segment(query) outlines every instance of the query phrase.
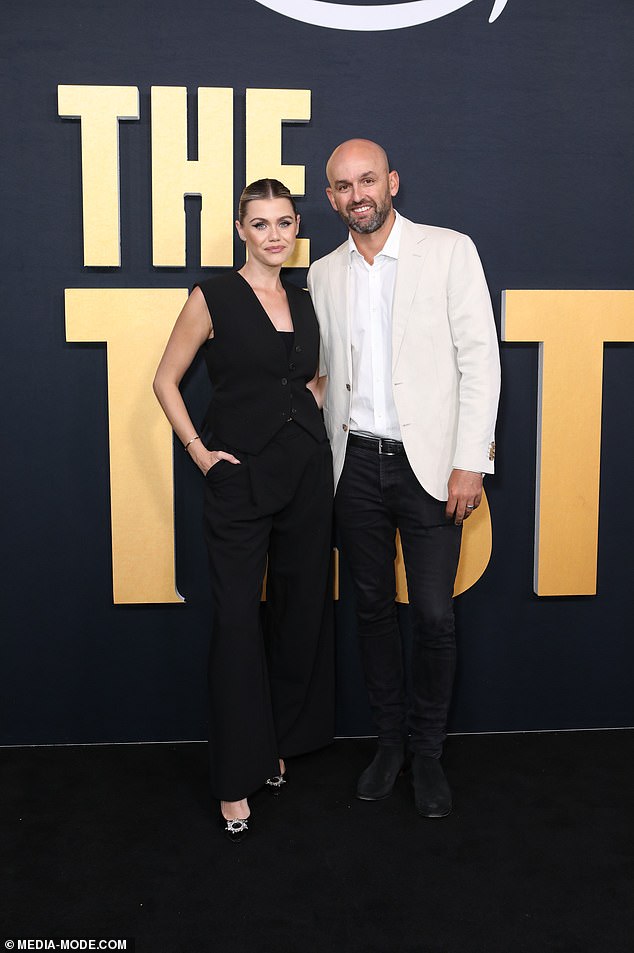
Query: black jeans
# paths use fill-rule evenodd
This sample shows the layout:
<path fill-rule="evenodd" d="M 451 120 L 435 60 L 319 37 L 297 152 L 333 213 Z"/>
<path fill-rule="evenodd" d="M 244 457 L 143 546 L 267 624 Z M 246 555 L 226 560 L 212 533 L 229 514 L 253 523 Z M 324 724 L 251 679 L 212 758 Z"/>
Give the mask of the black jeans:
<path fill-rule="evenodd" d="M 460 550 L 461 528 L 445 516 L 445 503 L 435 499 L 423 489 L 412 470 L 405 454 L 387 455 L 349 445 L 334 504 L 345 555 L 353 576 L 362 662 L 373 716 L 380 744 L 397 744 L 408 739 L 411 751 L 439 758 L 446 733 L 447 715 L 452 693 L 456 656 L 453 591 Z M 407 697 L 401 640 L 395 604 L 395 529 L 400 531 L 407 577 L 413 636 L 411 667 L 411 698 Z"/>

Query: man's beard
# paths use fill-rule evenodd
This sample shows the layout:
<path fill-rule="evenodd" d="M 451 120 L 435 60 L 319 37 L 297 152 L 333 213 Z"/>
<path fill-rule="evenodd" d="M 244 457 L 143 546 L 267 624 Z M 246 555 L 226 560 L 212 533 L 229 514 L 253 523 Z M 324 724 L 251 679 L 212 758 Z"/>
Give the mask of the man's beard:
<path fill-rule="evenodd" d="M 358 221 L 352 214 L 345 213 L 341 216 L 350 229 L 360 234 L 368 234 L 376 231 L 386 222 L 391 210 L 391 206 L 389 202 L 382 204 L 369 203 L 368 201 L 358 204 L 363 205 L 374 204 L 374 212 L 369 218 L 362 222 Z"/>

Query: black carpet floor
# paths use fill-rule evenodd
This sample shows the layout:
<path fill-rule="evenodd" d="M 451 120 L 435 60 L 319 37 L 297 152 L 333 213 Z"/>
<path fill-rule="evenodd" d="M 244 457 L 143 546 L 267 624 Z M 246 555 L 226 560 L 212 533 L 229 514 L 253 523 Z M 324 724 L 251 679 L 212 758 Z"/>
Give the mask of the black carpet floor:
<path fill-rule="evenodd" d="M 2 749 L 2 869 L 0 937 L 136 937 L 136 953 L 518 953 L 631 953 L 634 949 L 634 731 L 596 732 L 451 737 L 443 761 L 454 792 L 455 811 L 449 818 L 430 820 L 417 817 L 407 774 L 401 777 L 391 798 L 375 804 L 353 798 L 355 779 L 371 758 L 375 742 L 347 740 L 289 763 L 289 783 L 278 800 L 263 792 L 252 798 L 252 830 L 247 841 L 237 846 L 226 842 L 217 820 L 217 805 L 207 797 L 205 744 Z"/>

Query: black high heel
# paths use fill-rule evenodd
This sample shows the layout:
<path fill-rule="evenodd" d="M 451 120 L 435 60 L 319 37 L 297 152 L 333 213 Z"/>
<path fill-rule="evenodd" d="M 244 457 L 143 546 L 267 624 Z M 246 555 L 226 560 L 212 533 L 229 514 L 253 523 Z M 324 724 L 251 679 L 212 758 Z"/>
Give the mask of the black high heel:
<path fill-rule="evenodd" d="M 230 819 L 225 818 L 221 810 L 219 818 L 223 832 L 230 842 L 237 844 L 242 842 L 246 837 L 249 832 L 249 823 L 251 820 L 251 816 L 244 819 Z"/>
<path fill-rule="evenodd" d="M 288 772 L 286 771 L 282 774 L 276 775 L 266 779 L 265 784 L 266 789 L 275 797 L 279 796 L 284 786 L 287 782 L 287 778 Z"/>

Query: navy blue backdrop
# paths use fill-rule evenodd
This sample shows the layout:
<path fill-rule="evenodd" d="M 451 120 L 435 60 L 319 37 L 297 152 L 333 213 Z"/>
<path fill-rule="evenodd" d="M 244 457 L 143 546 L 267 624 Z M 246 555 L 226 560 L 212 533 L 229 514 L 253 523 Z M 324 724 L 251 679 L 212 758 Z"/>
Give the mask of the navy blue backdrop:
<path fill-rule="evenodd" d="M 188 268 L 155 270 L 151 263 L 149 94 L 151 85 L 187 86 L 193 112 L 198 86 L 233 87 L 235 99 L 235 196 L 244 184 L 244 101 L 246 88 L 311 88 L 312 120 L 283 128 L 283 162 L 306 165 L 306 196 L 299 203 L 314 259 L 343 240 L 343 227 L 325 201 L 323 164 L 333 145 L 355 135 L 383 142 L 402 181 L 397 207 L 413 220 L 456 228 L 473 236 L 483 259 L 498 321 L 501 289 L 625 289 L 631 287 L 634 243 L 633 6 L 629 0 L 511 0 L 495 23 L 487 22 L 494 0 L 476 0 L 443 19 L 391 32 L 348 32 L 316 27 L 280 16 L 253 0 L 111 0 L 105 5 L 83 0 L 4 0 L 2 38 L 2 276 L 3 508 L 2 744 L 204 738 L 209 599 L 200 522 L 202 489 L 197 473 L 182 453 L 176 455 L 177 578 L 186 606 L 113 606 L 111 585 L 106 368 L 105 346 L 65 342 L 63 289 L 67 287 L 186 287 L 200 275 L 197 202 L 188 199 Z M 530 343 L 502 345 L 503 390 L 497 438 L 497 475 L 486 483 L 493 520 L 493 557 L 483 578 L 457 601 L 460 659 L 451 729 L 473 731 L 618 726 L 633 724 L 632 554 L 634 453 L 632 387 L 634 344 L 606 345 L 597 596 L 538 598 L 532 588 L 538 348 Z M 57 116 L 57 84 L 134 85 L 140 90 L 141 119 L 120 124 L 122 266 L 118 269 L 83 268 L 79 124 Z M 358 664 L 349 582 L 344 563 L 338 617 L 338 730 L 342 735 L 371 732 Z M 186 395 L 196 415 L 206 404 L 206 385 L 200 365 L 187 379 Z"/>

